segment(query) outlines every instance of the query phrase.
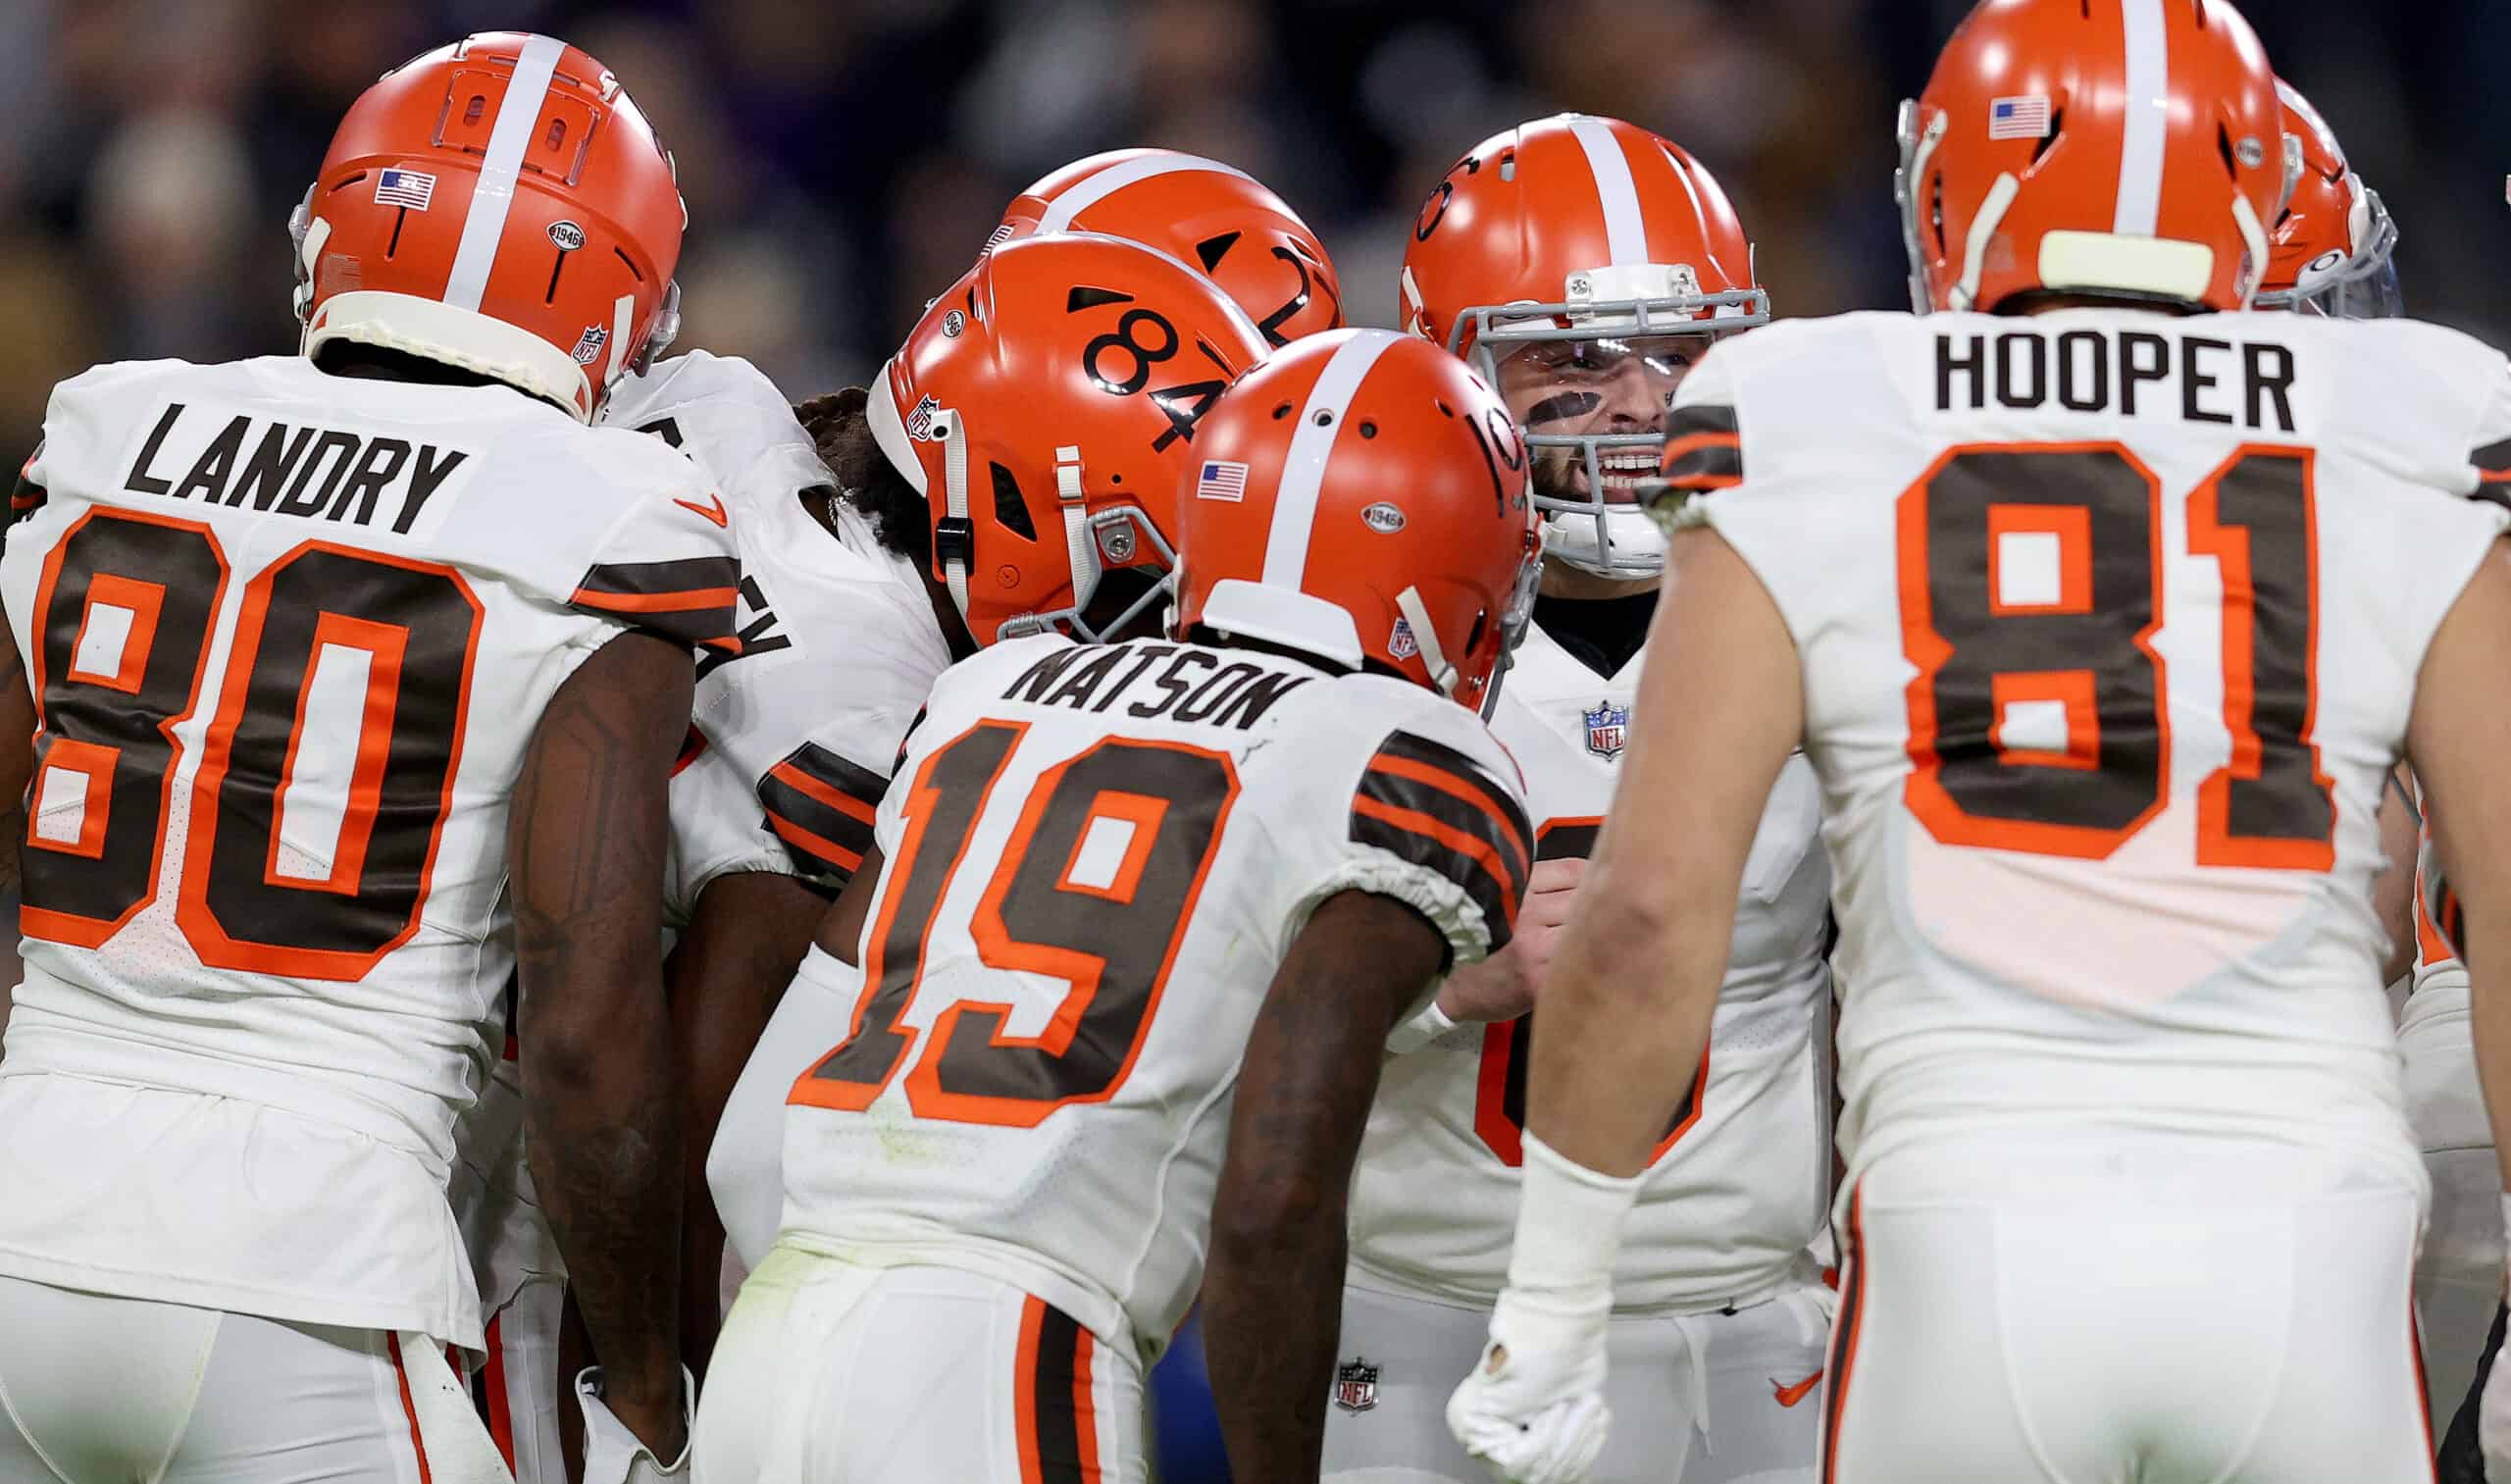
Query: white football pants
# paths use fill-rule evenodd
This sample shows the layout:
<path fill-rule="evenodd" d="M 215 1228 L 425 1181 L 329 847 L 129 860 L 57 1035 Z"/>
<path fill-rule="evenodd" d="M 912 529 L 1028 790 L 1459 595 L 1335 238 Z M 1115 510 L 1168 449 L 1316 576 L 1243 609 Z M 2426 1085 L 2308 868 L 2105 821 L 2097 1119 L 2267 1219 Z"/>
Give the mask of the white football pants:
<path fill-rule="evenodd" d="M 2419 1192 L 2384 1167 L 2262 1141 L 2081 1128 L 2000 1130 L 1911 1146 L 1878 1158 L 1856 1188 L 1830 1362 L 1823 1484 L 2430 1484 L 2434 1465 L 2410 1301 L 2420 1217 Z"/>
<path fill-rule="evenodd" d="M 2475 1062 L 2468 1014 L 2463 1006 L 2432 1014 L 2411 1013 L 2399 1030 L 2408 1113 L 2433 1185 L 2432 1206 L 2417 1271 L 2416 1300 L 2422 1320 L 2431 1403 L 2437 1416 L 2452 1415 L 2467 1394 L 2488 1333 L 2504 1271 L 2504 1235 L 2499 1203 L 2500 1175 Z"/>
<path fill-rule="evenodd" d="M 504 1469 L 440 1350 L 425 1337 L 274 1321 L 253 1316 L 84 1293 L 0 1276 L 0 1480 L 10 1484 L 495 1484 Z"/>
<path fill-rule="evenodd" d="M 1812 1484 L 1820 1412 L 1826 1297 L 1808 1291 L 1728 1313 L 1617 1317 L 1610 1323 L 1607 1399 L 1612 1410 L 1611 1433 L 1590 1484 Z M 1451 1393 L 1478 1360 L 1489 1330 L 1487 1311 L 1356 1288 L 1345 1289 L 1336 1390 L 1327 1414 L 1323 1476 L 1327 1484 L 1489 1484 L 1487 1468 L 1464 1453 L 1448 1429 L 1444 1411 Z"/>
<path fill-rule="evenodd" d="M 1141 1373 L 1135 1356 L 1118 1352 L 1040 1299 L 992 1278 L 948 1267 L 863 1267 L 779 1244 L 745 1282 L 713 1353 L 696 1421 L 696 1484 L 1141 1484 L 1148 1478 Z"/>

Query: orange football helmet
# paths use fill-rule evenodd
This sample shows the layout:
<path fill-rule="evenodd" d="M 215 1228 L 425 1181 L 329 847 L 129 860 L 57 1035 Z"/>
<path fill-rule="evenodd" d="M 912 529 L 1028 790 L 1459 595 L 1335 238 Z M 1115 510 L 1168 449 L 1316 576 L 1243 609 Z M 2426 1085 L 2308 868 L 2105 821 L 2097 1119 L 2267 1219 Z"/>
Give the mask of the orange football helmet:
<path fill-rule="evenodd" d="M 1184 561 L 1171 632 L 1185 638 L 1197 627 L 1278 643 L 1351 669 L 1381 666 L 1487 714 L 1498 693 L 1498 671 L 1531 611 L 1542 547 L 1526 486 L 1526 456 L 1505 407 L 1460 362 L 1416 338 L 1382 331 L 1346 330 L 1296 341 L 1225 393 L 1203 425 L 1198 460 L 1180 482 Z"/>
<path fill-rule="evenodd" d="M 1262 335 L 1243 312 L 1208 281 L 1156 250 L 1107 235 L 1063 232 L 1007 243 L 990 252 L 932 305 L 875 380 L 865 410 L 875 439 L 900 475 L 926 496 L 933 524 L 933 565 L 979 644 L 1057 627 L 1092 641 L 1122 629 L 1169 589 L 1178 476 L 1192 466 L 1199 424 L 1224 390 L 1266 354 Z M 1119 570 L 1139 575 L 1141 591 L 1102 588 L 1104 577 Z M 1123 608 L 1103 621 L 1088 614 L 1100 599 Z"/>
<path fill-rule="evenodd" d="M 589 423 L 615 380 L 666 348 L 679 328 L 675 269 L 687 217 L 670 157 L 611 73 L 586 53 L 545 35 L 492 31 L 425 53 L 385 75 L 352 104 L 290 225 L 298 281 L 295 301 L 307 356 L 335 340 L 366 343 L 462 367 L 557 402 Z"/>
<path fill-rule="evenodd" d="M 2273 230 L 2270 265 L 2254 303 L 2259 309 L 2289 309 L 2340 318 L 2392 318 L 2405 313 L 2393 259 L 2399 232 L 2381 199 L 2348 165 L 2342 147 L 2322 116 L 2296 88 L 2279 78 L 2285 147 L 2296 163 L 2288 173 L 2295 181 Z"/>
<path fill-rule="evenodd" d="M 1417 217 L 1402 269 L 1402 303 L 1408 329 L 1471 360 L 1487 384 L 1517 399 L 1515 387 L 1539 377 L 1548 392 L 1519 426 L 1538 462 L 1534 501 L 1549 517 L 1546 555 L 1606 576 L 1646 578 L 1664 567 L 1665 537 L 1635 504 L 1637 486 L 1656 475 L 1665 408 L 1683 372 L 1717 337 L 1768 321 L 1768 297 L 1756 281 L 1752 246 L 1717 180 L 1681 147 L 1625 122 L 1566 114 L 1522 125 L 1477 144 L 1432 191 Z"/>
<path fill-rule="evenodd" d="M 1899 196 L 1916 309 L 1992 310 L 2014 295 L 2043 291 L 2226 310 L 2247 307 L 2270 259 L 2269 233 L 2288 187 L 2273 74 L 2254 32 L 2228 0 L 1981 0 L 1949 40 L 1922 98 L 1902 106 Z"/>
<path fill-rule="evenodd" d="M 1339 279 L 1320 242 L 1303 220 L 1272 191 L 1233 166 L 1172 150 L 1144 148 L 1102 153 L 1071 163 L 1042 178 L 1012 200 L 988 246 L 1044 231 L 1081 230 L 1118 236 L 1160 250 L 1184 263 L 1198 265 L 1251 317 L 1271 346 L 1343 325 Z"/>

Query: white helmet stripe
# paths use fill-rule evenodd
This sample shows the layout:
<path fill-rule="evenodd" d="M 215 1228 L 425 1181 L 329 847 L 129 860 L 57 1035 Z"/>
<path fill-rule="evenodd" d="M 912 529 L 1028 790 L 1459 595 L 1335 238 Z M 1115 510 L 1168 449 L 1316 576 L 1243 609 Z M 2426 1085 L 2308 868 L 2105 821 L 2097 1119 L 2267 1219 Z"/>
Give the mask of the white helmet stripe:
<path fill-rule="evenodd" d="M 526 38 L 507 88 L 500 101 L 443 296 L 444 303 L 460 309 L 478 311 L 502 238 L 522 162 L 566 45 L 555 38 L 535 34 Z"/>
<path fill-rule="evenodd" d="M 1246 173 L 1224 163 L 1201 157 L 1162 154 L 1142 157 L 1113 164 L 1083 179 L 1050 202 L 1038 226 L 1041 232 L 1068 230 L 1079 214 L 1127 185 L 1163 175 L 1203 170 L 1251 179 Z"/>
<path fill-rule="evenodd" d="M 1573 115 L 1567 124 L 1586 156 L 1598 193 L 1605 223 L 1611 266 L 1638 265 L 1649 262 L 1645 225 L 1629 162 L 1615 133 L 1605 120 Z"/>
<path fill-rule="evenodd" d="M 1299 413 L 1297 427 L 1288 451 L 1271 517 L 1262 581 L 1267 586 L 1298 589 L 1303 584 L 1325 465 L 1335 439 L 1342 434 L 1346 408 L 1378 359 L 1403 337 L 1391 332 L 1373 331 L 1358 333 L 1339 347 L 1327 363 Z M 1332 414 L 1320 423 L 1320 413 Z"/>
<path fill-rule="evenodd" d="M 2126 115 L 2114 231 L 2124 235 L 2153 236 L 2157 230 L 2166 139 L 2170 114 L 2170 72 L 2164 0 L 2121 0 L 2126 43 Z"/>

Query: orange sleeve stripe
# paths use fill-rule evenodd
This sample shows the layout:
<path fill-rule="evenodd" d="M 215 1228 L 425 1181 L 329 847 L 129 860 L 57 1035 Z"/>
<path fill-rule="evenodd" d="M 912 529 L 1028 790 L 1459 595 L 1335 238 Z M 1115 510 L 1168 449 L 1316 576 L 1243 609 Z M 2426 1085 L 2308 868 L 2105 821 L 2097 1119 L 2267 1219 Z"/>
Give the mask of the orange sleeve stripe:
<path fill-rule="evenodd" d="M 1735 433 L 1706 432 L 1687 435 L 1673 440 L 1665 445 L 1661 462 L 1668 463 L 1698 449 L 1712 447 L 1740 449 L 1740 435 Z"/>
<path fill-rule="evenodd" d="M 868 824 L 877 822 L 877 805 L 855 797 L 796 768 L 791 762 L 780 762 L 769 770 L 771 776 L 808 797 Z"/>
<path fill-rule="evenodd" d="M 1532 842 L 1526 839 L 1514 821 L 1493 808 L 1482 789 L 1445 770 L 1411 759 L 1381 752 L 1371 759 L 1370 770 L 1423 783 L 1473 806 L 1498 826 L 1500 837 L 1516 845 L 1523 859 L 1532 860 Z"/>
<path fill-rule="evenodd" d="M 1423 837 L 1477 862 L 1491 877 L 1497 887 L 1506 915 L 1512 920 L 1518 908 L 1515 878 L 1491 843 L 1421 812 L 1397 807 L 1363 795 L 1354 798 L 1354 811 Z"/>
<path fill-rule="evenodd" d="M 738 588 L 729 587 L 657 593 L 630 593 L 605 591 L 580 586 L 570 600 L 573 604 L 609 611 L 632 613 L 680 612 L 718 608 L 730 611 L 737 601 Z"/>

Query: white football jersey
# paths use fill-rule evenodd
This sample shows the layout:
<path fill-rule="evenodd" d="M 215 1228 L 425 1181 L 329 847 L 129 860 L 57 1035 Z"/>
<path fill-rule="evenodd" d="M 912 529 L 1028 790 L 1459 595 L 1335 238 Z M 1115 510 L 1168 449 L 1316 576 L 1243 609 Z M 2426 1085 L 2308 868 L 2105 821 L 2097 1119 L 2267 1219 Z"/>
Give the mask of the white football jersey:
<path fill-rule="evenodd" d="M 1748 864 L 1728 967 L 1704 1067 L 1660 1144 L 1622 1241 L 1614 1281 L 1615 1304 L 1625 1311 L 1714 1307 L 1762 1295 L 1780 1285 L 1825 1222 L 1830 1171 L 1827 1055 L 1827 865 L 1819 842 L 1819 795 L 1809 764 L 1792 759 L 1773 792 Z M 1505 1282 L 1518 1201 L 1525 1082 L 1540 1011 L 1513 1022 L 1460 1027 L 1386 1067 L 1356 1176 L 1351 1208 L 1350 1277 L 1358 1287 L 1486 1307 Z M 1535 626 L 1515 654 L 1492 727 L 1525 773 L 1540 858 L 1585 857 L 1611 802 L 1642 661 L 1635 654 L 1619 674 L 1604 678 Z"/>
<path fill-rule="evenodd" d="M 160 1125 L 145 1114 L 49 1130 L 13 1127 L 0 1154 L 0 1271 L 65 1286 L 326 1324 L 414 1329 L 476 1346 L 481 1321 L 444 1198 L 455 1121 L 487 1075 L 487 1030 L 515 957 L 505 890 L 507 802 L 528 742 L 549 698 L 585 657 L 632 625 L 689 643 L 731 643 L 738 558 L 698 471 L 649 438 L 592 429 L 513 390 L 333 378 L 295 357 L 205 367 L 164 362 L 100 367 L 56 389 L 30 478 L 48 496 L 7 535 L 0 587 L 41 711 L 25 864 L 25 959 L 0 1082 L 22 1077 L 96 1088 L 96 1113 L 134 1087 L 213 1099 L 216 1111 Z M 329 1130 L 330 1146 L 289 1158 L 282 1128 Z"/>
<path fill-rule="evenodd" d="M 920 575 L 910 561 L 881 547 L 870 523 L 843 500 L 834 505 L 841 532 L 835 537 L 800 504 L 800 491 L 833 488 L 833 480 L 781 391 L 746 361 L 692 351 L 619 384 L 603 422 L 651 434 L 681 448 L 713 477 L 734 514 L 743 567 L 741 651 L 700 657 L 692 738 L 674 787 L 672 916 L 685 922 L 705 883 L 729 871 L 775 869 L 842 889 L 871 839 L 871 821 L 905 735 L 950 657 Z"/>
<path fill-rule="evenodd" d="M 1157 640 L 1086 648 L 1044 635 L 996 646 L 945 675 L 879 814 L 884 872 L 857 972 L 815 949 L 793 991 L 856 1005 L 854 1033 L 794 1081 L 786 1115 L 784 1241 L 817 1245 L 858 1262 L 937 1262 L 988 1272 L 1049 1301 L 1107 1341 L 1157 1354 L 1199 1287 L 1239 1058 L 1274 973 L 1315 904 L 1348 889 L 1391 896 L 1414 907 L 1469 961 L 1505 938 L 1530 867 L 1531 843 L 1514 767 L 1474 714 L 1425 690 L 1380 676 L 1331 678 L 1292 658 Z"/>
<path fill-rule="evenodd" d="M 2482 460 L 2511 465 L 2511 377 L 2500 354 L 2437 327 L 2272 315 L 2172 317 L 2104 308 L 2020 319 L 1874 314 L 1778 325 L 1718 346 L 1681 386 L 1670 422 L 1675 486 L 1709 489 L 1681 517 L 1713 526 L 1756 571 L 1794 636 L 1805 678 L 1807 747 L 1821 778 L 1840 922 L 1842 1141 L 1852 1176 L 1898 1145 L 1945 1129 L 2034 1120 L 2113 1121 L 2341 1148 L 2425 1180 L 2399 1105 L 2397 1058 L 2378 967 L 2387 946 L 2369 896 L 2382 852 L 2376 817 L 2429 639 L 2507 518 L 2500 504 L 2477 502 Z"/>
<path fill-rule="evenodd" d="M 799 875 L 832 893 L 843 888 L 872 839 L 872 819 L 907 732 L 950 655 L 914 564 L 882 547 L 869 521 L 840 500 L 835 536 L 801 505 L 802 491 L 830 488 L 834 482 L 783 393 L 749 362 L 694 350 L 621 381 L 603 409 L 602 424 L 657 437 L 691 457 L 722 495 L 742 561 L 738 650 L 699 649 L 691 735 L 670 788 L 671 859 L 666 881 L 665 924 L 686 927 L 706 885 L 731 872 Z M 454 1199 L 487 1303 L 502 1305 L 529 1274 L 564 1271 L 537 1199 L 524 1150 L 519 1067 L 512 1045 L 465 1130 Z"/>

